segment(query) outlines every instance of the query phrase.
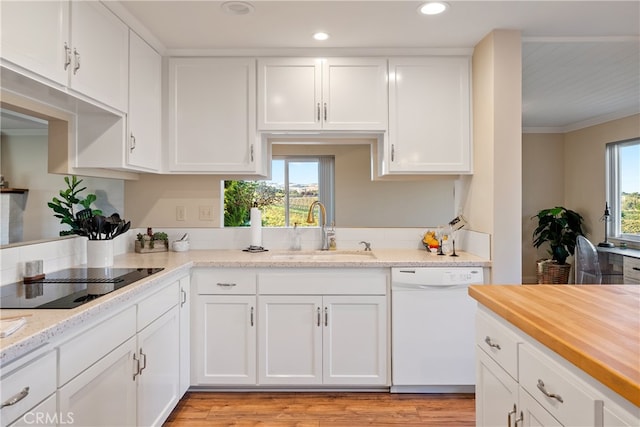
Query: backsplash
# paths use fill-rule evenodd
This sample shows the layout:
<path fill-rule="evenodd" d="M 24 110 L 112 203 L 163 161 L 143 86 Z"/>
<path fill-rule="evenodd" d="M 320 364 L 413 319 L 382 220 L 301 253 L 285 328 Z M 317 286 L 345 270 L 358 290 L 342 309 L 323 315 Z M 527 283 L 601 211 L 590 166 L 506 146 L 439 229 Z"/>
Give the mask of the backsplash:
<path fill-rule="evenodd" d="M 0 273 L 0 286 L 22 280 L 25 262 L 38 259 L 44 260 L 44 274 L 80 265 L 86 264 L 86 237 L 71 237 L 64 239 L 0 249 L 1 268 Z M 422 249 L 420 239 L 426 228 L 336 228 L 337 249 L 355 250 L 365 248 L 359 241 L 368 241 L 375 252 L 376 248 L 393 249 Z M 194 250 L 215 249 L 243 249 L 249 246 L 251 235 L 250 227 L 241 228 L 174 228 L 158 228 L 153 230 L 168 233 L 170 241 L 180 239 L 185 233 L 189 234 L 190 248 Z M 459 230 L 455 247 L 486 259 L 490 259 L 490 238 L 488 234 L 465 230 Z M 272 250 L 286 250 L 290 248 L 293 230 L 281 228 L 263 228 L 262 233 L 262 240 L 264 248 Z M 114 240 L 114 254 L 118 255 L 134 251 L 135 236 L 139 233 L 145 233 L 147 228 L 132 230 Z M 302 250 L 320 249 L 320 231 L 316 228 L 307 228 L 301 227 L 300 232 L 302 243 Z"/>

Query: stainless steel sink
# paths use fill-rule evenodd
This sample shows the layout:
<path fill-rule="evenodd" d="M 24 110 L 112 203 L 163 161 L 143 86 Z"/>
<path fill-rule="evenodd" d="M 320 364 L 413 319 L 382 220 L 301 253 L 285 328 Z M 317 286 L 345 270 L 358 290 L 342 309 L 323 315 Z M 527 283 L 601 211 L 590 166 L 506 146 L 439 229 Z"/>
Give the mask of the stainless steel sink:
<path fill-rule="evenodd" d="M 316 250 L 318 251 L 295 251 L 279 252 L 271 254 L 269 258 L 276 260 L 317 260 L 334 261 L 345 260 L 354 261 L 372 259 L 376 259 L 374 253 L 369 251 L 348 250 L 326 251 Z"/>

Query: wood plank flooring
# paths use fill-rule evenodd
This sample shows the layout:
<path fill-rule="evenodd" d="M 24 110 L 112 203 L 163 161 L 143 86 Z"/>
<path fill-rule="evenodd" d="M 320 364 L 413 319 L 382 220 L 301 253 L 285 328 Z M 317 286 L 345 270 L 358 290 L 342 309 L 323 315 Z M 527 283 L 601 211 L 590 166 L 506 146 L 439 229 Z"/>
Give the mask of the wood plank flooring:
<path fill-rule="evenodd" d="M 164 427 L 243 426 L 305 427 L 376 426 L 451 426 L 462 427 L 475 425 L 475 400 L 473 394 L 402 394 L 380 393 L 333 393 L 291 392 L 273 393 L 269 392 L 247 393 L 188 392 L 165 423 Z"/>

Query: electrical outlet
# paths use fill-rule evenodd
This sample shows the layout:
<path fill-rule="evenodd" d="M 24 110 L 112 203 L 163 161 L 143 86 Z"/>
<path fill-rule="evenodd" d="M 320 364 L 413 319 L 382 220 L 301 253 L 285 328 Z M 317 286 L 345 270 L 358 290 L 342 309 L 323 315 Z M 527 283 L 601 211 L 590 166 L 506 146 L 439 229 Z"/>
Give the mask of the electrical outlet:
<path fill-rule="evenodd" d="M 185 221 L 186 219 L 186 208 L 183 206 L 176 206 L 176 221 Z"/>
<path fill-rule="evenodd" d="M 199 220 L 202 221 L 213 221 L 213 207 L 211 206 L 199 206 Z"/>

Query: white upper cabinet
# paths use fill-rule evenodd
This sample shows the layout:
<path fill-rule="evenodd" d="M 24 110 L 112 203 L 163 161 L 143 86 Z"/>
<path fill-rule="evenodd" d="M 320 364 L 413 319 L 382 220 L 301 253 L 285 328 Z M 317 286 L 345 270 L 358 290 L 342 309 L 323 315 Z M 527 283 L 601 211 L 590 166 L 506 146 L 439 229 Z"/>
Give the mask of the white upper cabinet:
<path fill-rule="evenodd" d="M 129 168 L 152 171 L 159 171 L 161 164 L 161 79 L 162 61 L 161 56 L 134 32 L 130 32 L 129 82 L 129 107 L 127 141 L 125 148 L 126 163 Z"/>
<path fill-rule="evenodd" d="M 379 152 L 380 170 L 381 174 L 425 174 L 472 173 L 470 65 L 470 58 L 466 56 L 434 56 L 418 58 L 390 58 L 389 63 L 390 88 L 389 115 L 389 136 Z"/>
<path fill-rule="evenodd" d="M 263 130 L 387 130 L 387 60 L 378 58 L 330 58 L 326 59 L 306 58 L 267 58 L 258 60 L 258 129 Z"/>
<path fill-rule="evenodd" d="M 128 27 L 104 6 L 100 3 L 92 1 L 73 1 L 71 5 L 71 70 L 70 87 L 74 90 L 104 103 L 123 112 L 127 112 L 128 96 L 128 60 L 129 32 Z"/>
<path fill-rule="evenodd" d="M 3 59 L 33 72 L 63 86 L 68 86 L 70 63 L 67 63 L 70 53 L 65 48 L 70 48 L 69 25 L 69 13 L 70 3 L 66 1 L 3 1 L 1 5 L 1 46 L 0 53 Z"/>
<path fill-rule="evenodd" d="M 120 111 L 126 112 L 128 99 L 128 27 L 98 1 L 37 1 L 2 1 L 2 58 L 36 76 L 70 89 Z"/>
<path fill-rule="evenodd" d="M 251 58 L 170 58 L 169 63 L 169 171 L 176 172 L 216 173 L 239 173 L 254 174 L 263 172 L 261 143 L 256 134 L 255 99 L 255 60 Z"/>

